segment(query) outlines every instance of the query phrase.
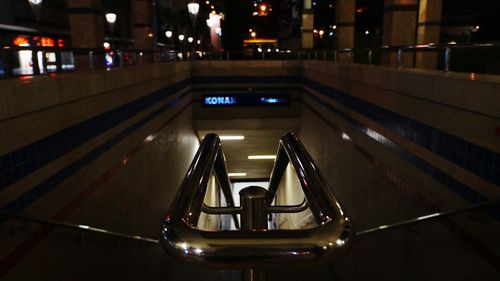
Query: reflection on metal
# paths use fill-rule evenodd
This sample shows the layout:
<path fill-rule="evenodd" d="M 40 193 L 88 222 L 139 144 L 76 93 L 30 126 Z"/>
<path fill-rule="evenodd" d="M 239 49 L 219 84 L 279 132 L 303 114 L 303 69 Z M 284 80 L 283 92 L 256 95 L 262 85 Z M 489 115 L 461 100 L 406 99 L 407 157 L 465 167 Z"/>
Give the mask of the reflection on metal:
<path fill-rule="evenodd" d="M 383 231 L 401 227 L 406 227 L 410 225 L 416 224 L 432 220 L 461 213 L 463 213 L 494 206 L 500 203 L 500 199 L 495 201 L 488 201 L 475 204 L 465 207 L 458 208 L 454 209 L 430 214 L 407 220 L 391 224 L 383 225 L 361 231 L 356 232 L 355 236 L 357 237 L 369 234 L 371 234 Z"/>
<path fill-rule="evenodd" d="M 269 213 L 298 213 L 303 211 L 310 207 L 309 206 L 309 205 L 305 198 L 304 198 L 303 202 L 299 204 L 295 205 L 279 206 L 271 206 L 267 207 Z"/>
<path fill-rule="evenodd" d="M 315 263 L 321 261 L 330 261 L 344 254 L 349 248 L 354 232 L 350 221 L 329 189 L 306 150 L 294 134 L 288 133 L 281 138 L 277 157 L 270 184 L 270 190 L 265 193 L 250 189 L 250 193 L 255 191 L 259 198 L 259 211 L 267 216 L 269 210 L 280 211 L 289 207 L 292 211 L 309 206 L 318 223 L 317 227 L 308 229 L 288 230 L 268 230 L 259 228 L 245 229 L 248 225 L 247 220 L 240 231 L 207 231 L 196 229 L 201 210 L 207 213 L 225 213 L 232 214 L 241 213 L 245 218 L 243 208 L 237 208 L 232 204 L 228 204 L 228 208 L 219 208 L 209 207 L 203 204 L 207 187 L 208 179 L 213 168 L 220 183 L 220 178 L 227 179 L 227 170 L 221 168 L 225 166 L 219 138 L 214 134 L 208 134 L 203 140 L 164 222 L 160 242 L 168 253 L 182 261 L 217 266 L 227 266 L 243 268 L 257 268 L 274 266 L 278 263 Z M 292 206 L 271 206 L 279 183 L 289 161 L 296 172 L 309 205 Z M 228 188 L 228 194 L 224 193 L 226 199 L 232 197 Z"/>
<path fill-rule="evenodd" d="M 86 225 L 73 224 L 57 221 L 47 219 L 43 219 L 34 217 L 19 213 L 12 212 L 4 210 L 0 210 L 0 215 L 15 219 L 48 225 L 56 227 L 64 228 L 74 230 L 81 232 L 88 232 L 100 234 L 113 237 L 139 241 L 144 242 L 158 244 L 158 240 L 135 235 L 130 235 L 98 228 L 93 227 Z"/>
<path fill-rule="evenodd" d="M 268 213 L 298 213 L 303 211 L 310 207 L 309 205 L 305 198 L 304 198 L 303 202 L 299 204 L 295 205 L 277 206 L 264 206 Z M 209 214 L 219 215 L 226 214 L 241 214 L 243 208 L 239 207 L 214 207 L 208 206 L 204 203 L 202 207 L 202 212 Z"/>

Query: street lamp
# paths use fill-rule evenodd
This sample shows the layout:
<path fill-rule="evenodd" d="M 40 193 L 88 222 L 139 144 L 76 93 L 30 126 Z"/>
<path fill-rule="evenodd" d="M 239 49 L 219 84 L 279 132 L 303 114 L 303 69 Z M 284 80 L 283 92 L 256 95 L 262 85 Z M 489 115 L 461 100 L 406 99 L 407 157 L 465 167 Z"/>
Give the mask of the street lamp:
<path fill-rule="evenodd" d="M 117 15 L 114 13 L 106 13 L 105 16 L 106 22 L 107 22 L 111 32 L 111 35 L 114 31 L 114 24 L 115 24 L 117 19 Z"/>
<path fill-rule="evenodd" d="M 189 14 L 192 21 L 193 26 L 197 25 L 196 24 L 196 20 L 199 10 L 199 4 L 194 1 L 187 4 Z"/>
<path fill-rule="evenodd" d="M 188 37 L 188 39 L 187 39 L 189 43 L 191 43 L 195 40 L 194 39 L 193 37 Z"/>
<path fill-rule="evenodd" d="M 165 36 L 169 39 L 172 37 L 173 33 L 172 31 L 166 31 L 165 34 Z"/>
<path fill-rule="evenodd" d="M 179 41 L 183 41 L 185 37 L 183 34 L 182 34 L 178 35 L 178 37 Z"/>
<path fill-rule="evenodd" d="M 41 10 L 43 0 L 28 0 L 34 12 L 35 16 L 38 22 L 40 20 Z"/>
<path fill-rule="evenodd" d="M 193 2 L 188 3 L 187 6 L 190 17 L 192 22 L 193 28 L 193 32 L 195 35 L 196 38 L 196 22 L 197 16 L 199 12 L 199 7 L 200 5 L 194 0 L 191 1 Z M 191 40 L 190 41 L 188 37 L 188 40 L 191 44 L 192 43 L 194 39 L 191 37 L 190 36 Z M 192 46 L 192 55 L 194 54 L 194 46 Z M 194 60 L 194 56 L 192 56 L 192 60 L 193 58 Z"/>
<path fill-rule="evenodd" d="M 43 0 L 28 0 L 29 3 L 32 8 L 37 22 L 38 28 L 38 34 L 39 42 L 41 42 L 41 23 L 40 21 L 42 4 Z M 42 68 L 45 73 L 44 55 L 43 51 L 39 52 L 38 51 L 34 50 L 36 51 L 32 51 L 32 55 L 33 71 L 34 74 L 40 74 L 41 72 L 40 63 L 43 63 Z M 39 53 L 41 54 L 41 61 L 39 64 Z"/>

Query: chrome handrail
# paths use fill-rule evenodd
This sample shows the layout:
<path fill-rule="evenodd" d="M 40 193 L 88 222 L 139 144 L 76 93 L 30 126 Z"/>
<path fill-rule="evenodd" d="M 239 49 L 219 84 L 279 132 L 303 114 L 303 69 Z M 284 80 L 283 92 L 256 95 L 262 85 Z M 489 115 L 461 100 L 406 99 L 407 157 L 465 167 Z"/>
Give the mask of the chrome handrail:
<path fill-rule="evenodd" d="M 117 238 L 132 240 L 156 244 L 159 244 L 157 239 L 148 238 L 136 235 L 131 235 L 113 231 L 80 224 L 73 224 L 49 219 L 39 218 L 32 216 L 20 213 L 4 210 L 0 210 L 0 216 L 4 216 L 9 218 L 37 223 L 44 225 L 49 225 L 54 227 L 70 229 L 75 231 L 82 232 L 87 232 L 114 237 Z"/>
<path fill-rule="evenodd" d="M 197 224 L 201 212 L 211 170 L 217 158 L 223 159 L 220 138 L 214 134 L 209 134 L 204 138 L 170 209 L 163 224 L 160 242 L 164 249 L 172 256 L 182 261 L 207 265 L 244 268 L 267 267 L 291 262 L 304 263 L 330 261 L 344 254 L 349 248 L 354 232 L 352 224 L 331 192 L 308 153 L 295 135 L 288 132 L 281 138 L 278 151 L 278 159 L 283 159 L 273 169 L 273 195 L 268 202 L 269 207 L 276 190 L 277 179 L 282 177 L 284 170 L 279 166 L 288 160 L 296 170 L 309 206 L 318 222 L 318 226 L 309 229 L 291 230 L 235 230 L 210 231 L 198 229 Z M 236 211 L 235 206 L 229 206 L 230 211 Z"/>

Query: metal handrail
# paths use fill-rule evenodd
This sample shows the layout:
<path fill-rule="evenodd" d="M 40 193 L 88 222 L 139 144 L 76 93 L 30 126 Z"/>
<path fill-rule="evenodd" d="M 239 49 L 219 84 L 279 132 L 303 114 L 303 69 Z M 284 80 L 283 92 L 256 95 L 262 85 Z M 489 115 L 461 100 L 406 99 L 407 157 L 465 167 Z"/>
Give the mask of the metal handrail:
<path fill-rule="evenodd" d="M 440 219 L 446 217 L 462 213 L 470 212 L 475 210 L 482 209 L 494 206 L 500 204 L 500 200 L 494 200 L 492 201 L 486 201 L 474 204 L 467 206 L 439 212 L 429 214 L 422 216 L 390 224 L 382 225 L 375 227 L 356 232 L 355 236 L 358 237 L 362 236 L 381 232 L 397 228 L 406 227 L 413 225 L 418 224 L 432 220 Z"/>
<path fill-rule="evenodd" d="M 132 240 L 156 244 L 159 244 L 157 239 L 148 238 L 136 235 L 131 235 L 99 228 L 93 227 L 87 225 L 75 224 L 47 219 L 39 218 L 20 213 L 12 212 L 5 210 L 0 210 L 0 216 L 3 216 L 19 220 L 27 221 L 60 228 L 64 228 L 69 229 L 80 232 L 87 232 L 94 233 L 102 235 L 110 236 L 116 238 Z"/>
<path fill-rule="evenodd" d="M 207 265 L 244 268 L 267 267 L 285 263 L 296 262 L 300 264 L 324 261 L 329 261 L 342 255 L 348 250 L 352 240 L 354 230 L 350 221 L 329 189 L 306 150 L 294 134 L 288 133 L 281 138 L 278 153 L 278 159 L 288 156 L 289 161 L 296 170 L 309 205 L 318 222 L 318 226 L 309 229 L 291 230 L 232 230 L 212 231 L 202 230 L 197 228 L 198 219 L 201 212 L 211 170 L 217 158 L 223 159 L 220 138 L 214 134 L 208 134 L 203 140 L 193 160 L 185 178 L 174 200 L 163 224 L 162 235 L 160 242 L 165 250 L 174 257 L 182 261 Z M 273 170 L 273 174 L 276 179 L 284 170 L 275 166 Z M 233 205 L 228 207 L 234 209 Z"/>

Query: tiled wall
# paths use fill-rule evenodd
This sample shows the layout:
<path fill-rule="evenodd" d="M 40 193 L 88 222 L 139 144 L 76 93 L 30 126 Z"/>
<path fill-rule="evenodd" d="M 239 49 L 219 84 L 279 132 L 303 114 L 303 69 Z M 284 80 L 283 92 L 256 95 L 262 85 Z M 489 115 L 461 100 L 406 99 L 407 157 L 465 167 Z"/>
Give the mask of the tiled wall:
<path fill-rule="evenodd" d="M 166 64 L 145 67 L 144 69 L 130 68 L 128 72 L 121 70 L 116 73 L 103 71 L 99 79 L 103 83 L 94 84 L 93 79 L 99 76 L 98 73 L 85 74 L 70 74 L 60 77 L 36 77 L 34 81 L 2 80 L 6 90 L 1 95 L 13 100 L 18 96 L 21 101 L 30 94 L 33 98 L 30 104 L 24 105 L 19 101 L 6 104 L 10 110 L 0 122 L 2 128 L 16 127 L 16 131 L 6 129 L 1 131 L 0 181 L 1 203 L 3 207 L 15 211 L 21 211 L 86 165 L 125 139 L 131 134 L 164 112 L 176 106 L 180 100 L 179 94 L 189 89 L 189 70 L 185 65 Z M 51 96 L 60 97 L 47 102 L 44 98 L 45 93 L 32 90 L 32 83 L 39 85 L 34 89 L 41 88 L 46 84 L 56 84 Z M 33 115 L 37 118 L 37 122 L 29 122 Z M 25 93 L 20 85 L 26 85 Z"/>
<path fill-rule="evenodd" d="M 499 149 L 495 128 L 500 122 L 497 112 L 491 110 L 491 105 L 499 104 L 500 96 L 493 96 L 499 85 L 489 81 L 471 81 L 466 77 L 448 77 L 440 73 L 417 73 L 365 66 L 354 66 L 317 62 L 305 62 L 304 67 L 304 102 L 301 137 L 327 178 L 334 191 L 351 215 L 358 230 L 415 217 L 429 213 L 499 198 L 500 189 L 498 165 Z M 418 226 L 414 229 L 403 229 L 360 239 L 349 255 L 335 266 L 341 277 L 351 280 L 377 279 L 384 280 L 393 278 L 418 280 L 432 275 L 436 279 L 458 280 L 467 276 L 479 276 L 483 279 L 495 278 L 498 268 L 495 261 L 500 254 L 500 244 L 496 238 L 500 235 L 499 212 L 498 207 L 487 213 L 475 213 L 456 216 L 449 220 Z M 463 99 L 484 99 L 471 105 L 457 104 L 455 100 L 438 97 L 442 92 L 444 96 L 461 95 Z M 467 85 L 468 92 L 457 89 L 456 84 Z M 381 270 L 388 260 L 392 270 Z M 473 121 L 474 127 L 465 127 Z"/>

